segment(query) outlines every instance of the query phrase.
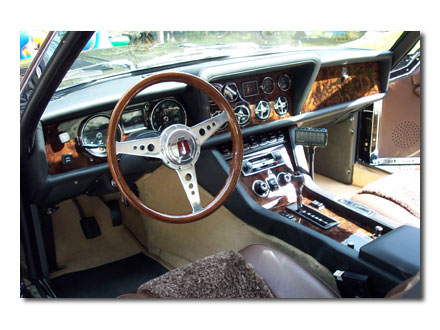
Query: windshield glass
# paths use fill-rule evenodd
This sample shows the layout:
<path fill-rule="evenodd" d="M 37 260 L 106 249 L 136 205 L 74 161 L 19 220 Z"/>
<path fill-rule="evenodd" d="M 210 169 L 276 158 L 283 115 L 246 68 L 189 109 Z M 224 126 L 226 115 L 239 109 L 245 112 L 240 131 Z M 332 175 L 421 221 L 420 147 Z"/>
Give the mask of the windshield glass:
<path fill-rule="evenodd" d="M 58 90 L 64 89 L 72 86 L 139 69 L 158 67 L 166 65 L 199 60 L 214 59 L 220 57 L 233 57 L 248 56 L 265 53 L 284 52 L 306 48 L 341 47 L 386 50 L 392 46 L 402 33 L 401 31 L 236 31 L 98 31 L 92 37 L 65 77 Z"/>

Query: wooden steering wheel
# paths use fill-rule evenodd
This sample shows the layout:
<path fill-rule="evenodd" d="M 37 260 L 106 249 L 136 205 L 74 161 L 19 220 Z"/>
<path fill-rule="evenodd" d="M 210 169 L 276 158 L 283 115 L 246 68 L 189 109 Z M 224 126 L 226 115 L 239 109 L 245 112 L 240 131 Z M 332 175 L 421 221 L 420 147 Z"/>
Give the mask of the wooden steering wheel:
<path fill-rule="evenodd" d="M 224 204 L 233 191 L 240 176 L 243 157 L 243 145 L 241 131 L 233 110 L 228 102 L 219 91 L 207 82 L 193 75 L 184 73 L 172 72 L 156 74 L 148 77 L 135 85 L 126 92 L 116 105 L 111 116 L 107 136 L 107 158 L 112 176 L 118 188 L 127 201 L 138 210 L 151 217 L 158 220 L 171 223 L 186 223 L 199 220 L 211 214 Z M 174 124 L 164 129 L 159 136 L 122 142 L 116 142 L 115 138 L 117 127 L 123 111 L 132 99 L 141 91 L 152 85 L 171 81 L 185 83 L 198 89 L 211 98 L 223 112 L 218 115 L 191 127 L 180 124 Z M 162 213 L 147 206 L 133 193 L 126 182 L 118 165 L 117 154 L 126 154 L 143 157 L 160 158 L 166 166 L 176 171 L 178 175 L 192 209 L 191 213 L 176 215 Z M 224 186 L 209 204 L 204 207 L 201 204 L 195 168 L 195 164 L 199 158 L 202 144 L 218 130 L 224 123 L 229 123 L 232 143 L 232 160 L 230 170 Z"/>

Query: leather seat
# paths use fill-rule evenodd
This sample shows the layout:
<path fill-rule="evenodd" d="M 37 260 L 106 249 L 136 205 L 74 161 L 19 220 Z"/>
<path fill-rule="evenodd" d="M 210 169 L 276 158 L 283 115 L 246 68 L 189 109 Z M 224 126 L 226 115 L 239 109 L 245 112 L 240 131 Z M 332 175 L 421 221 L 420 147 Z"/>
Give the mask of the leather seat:
<path fill-rule="evenodd" d="M 296 261 L 280 251 L 266 245 L 258 244 L 252 244 L 241 250 L 240 253 L 248 263 L 252 265 L 257 273 L 263 278 L 275 297 L 280 298 L 335 298 L 340 296 L 334 291 L 326 284 L 313 274 L 300 265 Z"/>
<path fill-rule="evenodd" d="M 276 298 L 336 298 L 340 296 L 326 284 L 313 274 L 300 265 L 293 259 L 282 252 L 264 244 L 252 244 L 239 251 L 247 263 L 251 264 L 256 273 L 260 275 L 270 290 Z M 143 291 L 138 291 L 138 293 L 120 296 L 119 298 L 139 299 L 146 298 L 154 298 L 156 295 Z"/>
<path fill-rule="evenodd" d="M 408 170 L 390 175 L 376 181 L 364 187 L 355 195 L 351 197 L 351 199 L 364 205 L 384 216 L 394 221 L 398 226 L 408 223 L 415 226 L 420 226 L 420 168 Z"/>
<path fill-rule="evenodd" d="M 266 245 L 260 244 L 253 244 L 246 247 L 239 252 L 247 262 L 251 264 L 257 274 L 261 276 L 273 294 L 277 298 L 307 298 L 311 299 L 324 298 L 340 298 L 339 294 L 330 288 L 329 286 L 284 253 Z M 386 295 L 386 298 L 416 298 L 420 297 L 420 273 L 419 273 L 400 284 Z M 150 292 L 139 291 L 136 293 L 123 295 L 117 298 L 134 299 L 159 298 Z"/>

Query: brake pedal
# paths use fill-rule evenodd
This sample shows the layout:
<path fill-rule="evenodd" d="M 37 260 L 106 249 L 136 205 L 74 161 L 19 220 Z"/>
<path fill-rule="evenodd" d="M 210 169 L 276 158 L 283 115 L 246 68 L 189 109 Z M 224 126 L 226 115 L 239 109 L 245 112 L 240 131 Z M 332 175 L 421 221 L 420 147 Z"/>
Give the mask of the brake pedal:
<path fill-rule="evenodd" d="M 84 235 L 86 239 L 92 239 L 100 235 L 101 235 L 101 233 L 99 225 L 95 217 L 86 217 L 85 213 L 81 206 L 75 197 L 71 199 L 78 210 L 81 219 L 80 222 L 81 227 Z"/>

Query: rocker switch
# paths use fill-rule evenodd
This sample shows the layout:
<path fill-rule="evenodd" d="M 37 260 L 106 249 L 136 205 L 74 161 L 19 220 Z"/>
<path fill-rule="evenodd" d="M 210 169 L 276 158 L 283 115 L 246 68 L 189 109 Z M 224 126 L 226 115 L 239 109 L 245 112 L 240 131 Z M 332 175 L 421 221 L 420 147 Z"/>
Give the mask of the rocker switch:
<path fill-rule="evenodd" d="M 266 180 L 268 184 L 271 191 L 277 190 L 279 187 L 279 185 L 275 177 L 272 177 Z"/>

